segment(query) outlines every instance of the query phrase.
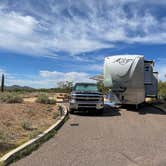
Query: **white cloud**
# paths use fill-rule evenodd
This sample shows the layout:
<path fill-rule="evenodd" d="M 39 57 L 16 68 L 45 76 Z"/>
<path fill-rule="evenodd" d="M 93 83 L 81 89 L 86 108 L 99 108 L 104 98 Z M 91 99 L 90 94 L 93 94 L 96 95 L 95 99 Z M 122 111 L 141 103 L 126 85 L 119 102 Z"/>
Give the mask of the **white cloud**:
<path fill-rule="evenodd" d="M 36 88 L 53 88 L 57 86 L 58 82 L 64 81 L 81 82 L 94 82 L 93 80 L 89 79 L 91 76 L 90 74 L 83 72 L 62 72 L 54 71 L 42 70 L 44 71 L 40 71 L 39 74 L 33 75 L 26 75 L 7 73 L 5 75 L 5 85 L 11 86 L 9 85 L 15 85 L 28 86 Z M 2 71 L 3 73 L 3 70 L 0 70 L 0 72 Z"/>
<path fill-rule="evenodd" d="M 100 73 L 103 72 L 103 64 L 91 64 L 93 65 L 88 65 L 88 69 L 89 71 L 93 71 L 96 72 L 96 71 Z"/>
<path fill-rule="evenodd" d="M 14 12 L 11 12 L 8 14 L 1 13 L 0 17 L 1 23 L 0 21 L 1 32 L 19 35 L 31 35 L 33 32 L 33 30 L 36 26 L 38 22 L 32 17 L 28 16 L 24 16 L 18 15 L 18 14 Z"/>
<path fill-rule="evenodd" d="M 4 74 L 7 72 L 3 69 L 0 69 L 0 79 L 3 73 Z"/>
<path fill-rule="evenodd" d="M 57 50 L 60 51 L 70 52 L 72 54 L 77 54 L 82 52 L 86 52 L 93 51 L 106 48 L 111 48 L 114 46 L 111 44 L 105 44 L 99 41 L 92 40 L 87 38 L 80 38 L 80 41 L 79 38 L 70 38 L 66 36 L 65 37 L 64 39 L 59 38 L 61 39 L 55 39 L 53 42 L 53 43 L 56 47 Z"/>
<path fill-rule="evenodd" d="M 46 79 L 53 80 L 57 83 L 57 82 L 64 81 L 82 82 L 84 82 L 88 81 L 92 82 L 93 81 L 88 78 L 90 78 L 90 74 L 82 72 L 64 72 L 52 71 L 42 70 L 44 71 L 40 71 L 40 76 Z"/>
<path fill-rule="evenodd" d="M 158 76 L 159 80 L 166 81 L 166 58 L 158 58 L 156 62 L 155 68 L 157 72 L 158 70 L 159 75 Z"/>
<path fill-rule="evenodd" d="M 51 50 L 51 46 L 46 42 L 48 41 L 37 33 L 39 29 L 39 22 L 34 18 L 30 16 L 24 16 L 18 13 L 14 12 L 10 12 L 8 13 L 0 11 L 0 47 L 1 49 L 5 49 L 13 51 L 20 53 L 38 56 L 47 56 L 47 57 L 51 56 L 55 56 L 57 55 L 50 51 Z"/>
<path fill-rule="evenodd" d="M 159 73 L 158 78 L 159 76 L 159 80 L 166 81 L 166 65 L 164 66 L 160 66 L 157 68 Z"/>
<path fill-rule="evenodd" d="M 153 0 L 145 2 L 141 2 L 137 0 L 117 0 L 119 1 L 108 0 L 98 1 L 94 0 L 88 1 L 89 0 L 71 1 L 47 1 L 47 8 L 43 9 L 40 5 L 45 2 L 43 0 L 36 6 L 29 1 L 21 1 L 15 2 L 16 9 L 11 8 L 10 3 L 4 5 L 0 5 L 0 41 L 0 48 L 27 54 L 31 54 L 41 56 L 54 57 L 56 56 L 55 52 L 63 51 L 73 55 L 105 48 L 112 48 L 116 46 L 116 42 L 131 43 L 141 43 L 166 44 L 166 30 L 165 17 L 158 19 L 150 9 L 144 9 L 146 5 L 150 4 L 157 8 L 157 6 L 165 4 L 164 0 L 157 1 Z M 125 8 L 126 3 L 130 8 L 126 12 Z M 6 12 L 5 9 L 7 9 L 11 12 Z"/>

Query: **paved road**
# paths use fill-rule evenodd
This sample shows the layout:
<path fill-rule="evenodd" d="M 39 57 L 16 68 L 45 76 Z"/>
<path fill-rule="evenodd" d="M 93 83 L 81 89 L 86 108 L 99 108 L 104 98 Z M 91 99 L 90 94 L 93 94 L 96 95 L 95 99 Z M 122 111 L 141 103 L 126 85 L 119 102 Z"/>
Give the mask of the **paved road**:
<path fill-rule="evenodd" d="M 119 111 L 107 108 L 103 116 L 98 116 L 87 114 L 71 115 L 69 120 L 67 122 L 54 137 L 44 144 L 37 150 L 32 153 L 32 154 L 17 162 L 12 164 L 14 166 L 166 166 L 166 116 L 160 111 L 154 108 L 148 107 L 143 108 L 140 112 L 136 112 L 123 109 Z"/>

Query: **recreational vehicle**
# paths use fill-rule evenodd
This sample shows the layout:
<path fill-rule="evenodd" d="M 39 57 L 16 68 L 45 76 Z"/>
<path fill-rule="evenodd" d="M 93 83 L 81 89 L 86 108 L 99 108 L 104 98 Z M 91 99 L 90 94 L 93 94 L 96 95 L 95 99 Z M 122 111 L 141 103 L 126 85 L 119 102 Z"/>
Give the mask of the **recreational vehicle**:
<path fill-rule="evenodd" d="M 103 80 L 104 84 L 105 87 L 109 87 L 111 89 L 111 93 L 115 94 L 118 98 L 121 104 L 133 104 L 137 106 L 145 101 L 145 97 L 154 96 L 152 97 L 157 97 L 157 93 L 158 73 L 153 71 L 154 63 L 153 61 L 148 61 L 144 59 L 144 56 L 140 55 L 118 55 L 114 56 L 110 56 L 105 58 L 104 67 L 104 76 Z"/>

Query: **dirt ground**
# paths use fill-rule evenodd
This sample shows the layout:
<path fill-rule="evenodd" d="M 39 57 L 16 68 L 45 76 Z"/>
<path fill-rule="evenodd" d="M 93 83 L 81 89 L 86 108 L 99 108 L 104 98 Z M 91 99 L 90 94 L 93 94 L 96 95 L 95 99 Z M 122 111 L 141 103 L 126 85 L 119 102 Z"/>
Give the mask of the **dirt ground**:
<path fill-rule="evenodd" d="M 47 93 L 49 94 L 45 93 L 50 97 L 48 98 L 53 99 L 57 101 L 58 102 L 63 102 L 61 101 L 65 100 L 63 99 L 69 95 L 66 93 Z M 29 93 L 25 94 L 22 94 L 22 95 L 24 102 L 27 102 L 34 103 L 39 95 L 39 93 Z"/>
<path fill-rule="evenodd" d="M 1 156 L 5 153 L 13 148 L 14 148 L 26 141 L 34 137 L 46 129 L 54 123 L 58 115 L 57 106 L 55 105 L 50 105 L 35 103 L 30 103 L 26 102 L 28 103 L 16 104 L 0 104 L 0 156 Z"/>

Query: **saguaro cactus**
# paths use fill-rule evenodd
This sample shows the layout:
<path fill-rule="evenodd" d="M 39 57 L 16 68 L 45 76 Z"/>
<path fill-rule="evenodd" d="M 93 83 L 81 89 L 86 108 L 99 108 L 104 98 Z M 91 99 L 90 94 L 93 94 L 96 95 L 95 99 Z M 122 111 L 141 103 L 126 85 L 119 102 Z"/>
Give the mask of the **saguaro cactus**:
<path fill-rule="evenodd" d="M 1 85 L 1 92 L 5 91 L 4 90 L 4 80 L 5 82 L 4 74 L 2 74 Z"/>

